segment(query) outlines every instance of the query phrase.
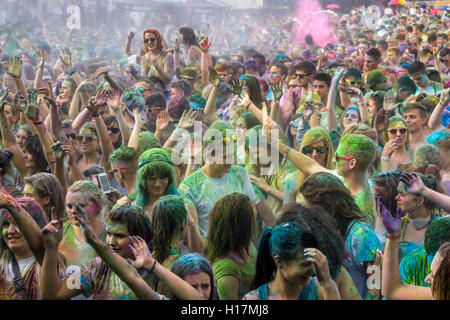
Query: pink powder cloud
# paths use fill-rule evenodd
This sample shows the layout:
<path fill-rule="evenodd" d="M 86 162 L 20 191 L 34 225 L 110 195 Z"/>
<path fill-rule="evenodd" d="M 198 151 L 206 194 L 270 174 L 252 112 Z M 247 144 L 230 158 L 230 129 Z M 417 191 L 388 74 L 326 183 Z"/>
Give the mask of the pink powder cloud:
<path fill-rule="evenodd" d="M 310 34 L 313 38 L 315 45 L 325 46 L 328 43 L 336 43 L 337 41 L 335 37 L 329 21 L 329 16 L 326 12 L 317 13 L 313 13 L 324 9 L 320 5 L 318 0 L 298 0 L 296 4 L 296 17 L 298 20 L 293 29 L 293 41 L 298 44 L 303 43 L 305 35 Z"/>

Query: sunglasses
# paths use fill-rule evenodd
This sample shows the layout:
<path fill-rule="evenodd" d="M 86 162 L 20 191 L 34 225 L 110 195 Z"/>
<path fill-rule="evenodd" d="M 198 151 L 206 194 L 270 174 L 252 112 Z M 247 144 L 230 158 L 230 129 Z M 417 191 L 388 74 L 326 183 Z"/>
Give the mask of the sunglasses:
<path fill-rule="evenodd" d="M 336 162 L 341 160 L 345 160 L 347 161 L 355 159 L 352 157 L 343 157 L 336 154 L 338 153 L 335 153 L 335 158 Z M 359 162 L 360 161 L 356 160 L 356 163 L 359 164 Z"/>
<path fill-rule="evenodd" d="M 109 170 L 109 174 L 112 175 L 116 172 L 121 171 L 123 171 L 127 168 L 121 167 L 117 167 L 119 168 L 115 168 L 111 170 Z"/>
<path fill-rule="evenodd" d="M 304 147 L 302 150 L 303 153 L 306 154 L 313 154 L 314 150 L 318 153 L 321 154 L 323 154 L 329 149 L 325 146 L 322 146 L 318 147 Z"/>
<path fill-rule="evenodd" d="M 144 39 L 144 43 L 150 43 L 148 42 L 153 43 L 156 41 L 156 38 L 146 38 L 148 39 Z"/>
<path fill-rule="evenodd" d="M 116 134 L 120 132 L 120 129 L 118 128 L 114 128 L 115 127 L 111 128 L 107 128 L 109 132 L 110 131 L 112 134 Z"/>
<path fill-rule="evenodd" d="M 82 143 L 84 141 L 88 143 L 90 143 L 95 139 L 97 139 L 94 136 L 90 135 L 82 136 L 84 135 L 78 135 L 77 138 L 78 142 Z"/>
<path fill-rule="evenodd" d="M 398 132 L 399 130 L 400 134 L 404 134 L 408 131 L 407 130 L 406 128 L 402 128 L 398 129 L 392 128 L 394 129 L 389 129 L 388 132 L 393 135 L 396 135 L 397 134 L 397 130 Z"/>
<path fill-rule="evenodd" d="M 295 76 L 297 78 L 302 79 L 310 75 L 308 74 L 300 74 L 296 73 Z"/>
<path fill-rule="evenodd" d="M 147 91 L 150 91 L 150 89 L 142 88 L 135 88 L 135 91 L 138 92 L 143 93 Z"/>
<path fill-rule="evenodd" d="M 440 58 L 439 60 L 441 61 L 439 62 L 446 63 L 450 60 L 448 59 L 444 59 Z"/>
<path fill-rule="evenodd" d="M 362 80 L 355 80 L 351 81 L 347 79 L 346 80 L 346 81 L 349 85 L 353 86 L 357 85 L 361 85 L 362 84 Z"/>
<path fill-rule="evenodd" d="M 297 121 L 291 121 L 289 124 L 290 127 L 294 127 L 297 128 L 299 124 L 298 123 Z"/>

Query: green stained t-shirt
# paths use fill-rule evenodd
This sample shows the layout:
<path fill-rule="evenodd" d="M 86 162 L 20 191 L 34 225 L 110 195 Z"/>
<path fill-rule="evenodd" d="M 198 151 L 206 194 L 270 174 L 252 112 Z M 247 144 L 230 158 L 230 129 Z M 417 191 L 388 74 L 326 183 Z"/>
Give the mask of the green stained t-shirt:
<path fill-rule="evenodd" d="M 409 285 L 413 285 L 427 287 L 431 286 L 425 282 L 425 279 L 431 271 L 430 272 L 430 267 L 433 257 L 427 255 L 424 247 L 419 247 L 403 258 L 399 266 L 400 273 L 403 283 Z"/>
<path fill-rule="evenodd" d="M 256 271 L 256 263 L 257 253 L 255 247 L 250 243 L 250 251 L 252 258 L 249 263 L 238 263 L 230 257 L 222 258 L 215 261 L 212 266 L 215 280 L 216 284 L 219 280 L 219 279 L 225 276 L 231 276 L 236 278 L 239 280 L 238 299 L 240 300 L 247 293 L 251 290 L 251 285 L 254 275 Z M 218 287 L 219 298 L 223 294 L 220 287 Z"/>
<path fill-rule="evenodd" d="M 369 185 L 367 184 L 364 188 L 364 190 L 357 194 L 353 196 L 355 200 L 356 203 L 362 212 L 368 223 L 373 227 L 375 226 L 376 213 L 375 212 L 375 199 L 372 192 L 371 191 Z"/>

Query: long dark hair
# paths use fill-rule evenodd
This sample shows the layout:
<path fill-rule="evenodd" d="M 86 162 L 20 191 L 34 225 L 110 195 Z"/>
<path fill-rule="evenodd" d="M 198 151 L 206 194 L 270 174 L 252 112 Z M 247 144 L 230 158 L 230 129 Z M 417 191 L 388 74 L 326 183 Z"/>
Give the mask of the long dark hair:
<path fill-rule="evenodd" d="M 256 265 L 256 270 L 252 284 L 252 290 L 256 289 L 262 285 L 273 280 L 277 269 L 274 259 L 275 256 L 279 256 L 281 261 L 289 261 L 297 258 L 298 253 L 303 251 L 306 248 L 318 248 L 316 237 L 310 232 L 308 227 L 303 224 L 288 222 L 278 226 L 266 228 L 261 236 L 259 243 L 259 247 Z"/>
<path fill-rule="evenodd" d="M 179 33 L 183 35 L 183 44 L 186 44 L 192 46 L 192 45 L 197 46 L 199 46 L 199 44 L 196 36 L 193 29 L 189 27 L 182 27 L 179 29 Z"/>
<path fill-rule="evenodd" d="M 316 205 L 322 207 L 334 217 L 338 225 L 341 236 L 345 239 L 347 228 L 352 221 L 356 219 L 365 219 L 361 211 L 350 192 L 339 178 L 329 173 L 320 172 L 309 176 L 303 183 L 300 189 L 301 193 L 310 206 Z"/>
<path fill-rule="evenodd" d="M 35 163 L 35 167 L 34 171 L 37 173 L 38 172 L 50 172 L 46 158 L 43 150 L 42 145 L 37 134 L 33 134 L 33 135 L 27 137 L 25 141 L 25 150 L 32 155 L 34 163 Z"/>
<path fill-rule="evenodd" d="M 298 224 L 304 223 L 310 228 L 310 232 L 313 233 L 317 240 L 318 249 L 327 257 L 331 278 L 336 279 L 342 266 L 344 255 L 344 240 L 339 232 L 337 224 L 334 218 L 325 210 L 318 206 L 311 207 L 309 208 L 297 203 L 292 202 L 287 204 L 282 208 L 276 223 L 278 225 L 288 222 L 294 222 Z"/>
<path fill-rule="evenodd" d="M 233 193 L 224 197 L 217 201 L 212 210 L 209 219 L 210 225 L 207 237 L 206 250 L 208 253 L 208 258 L 212 263 L 216 260 L 227 255 L 231 251 L 250 254 L 249 248 L 254 226 L 254 214 L 250 199 L 247 196 L 240 193 Z"/>

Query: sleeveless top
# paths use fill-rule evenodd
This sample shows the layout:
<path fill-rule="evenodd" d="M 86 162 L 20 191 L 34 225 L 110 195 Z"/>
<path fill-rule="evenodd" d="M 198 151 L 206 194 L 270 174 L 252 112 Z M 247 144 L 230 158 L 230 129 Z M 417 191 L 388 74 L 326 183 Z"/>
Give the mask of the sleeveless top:
<path fill-rule="evenodd" d="M 311 277 L 310 280 L 307 285 L 303 286 L 298 300 L 318 300 L 316 281 L 316 277 Z M 256 290 L 258 294 L 259 300 L 268 300 L 269 293 L 268 288 L 268 284 L 266 283 L 257 288 Z"/>

